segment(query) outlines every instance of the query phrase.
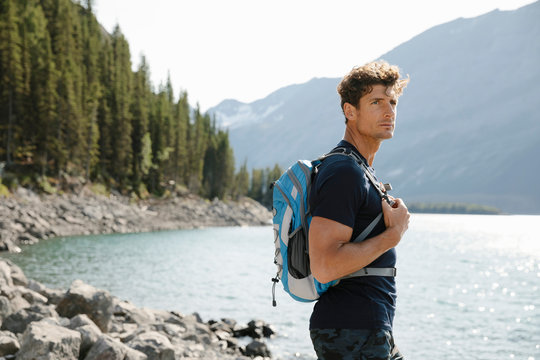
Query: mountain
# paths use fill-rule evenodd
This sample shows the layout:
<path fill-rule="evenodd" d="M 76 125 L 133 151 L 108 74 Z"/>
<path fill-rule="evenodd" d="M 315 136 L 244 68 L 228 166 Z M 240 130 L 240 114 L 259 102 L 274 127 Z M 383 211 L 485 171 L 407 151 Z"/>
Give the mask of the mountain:
<path fill-rule="evenodd" d="M 540 1 L 513 11 L 495 11 L 470 19 L 461 18 L 432 28 L 380 57 L 398 66 L 412 79 L 399 102 L 395 138 L 383 143 L 374 163 L 380 178 L 393 183 L 394 194 L 410 202 L 463 202 L 490 205 L 510 213 L 540 213 L 540 189 L 535 180 L 540 177 L 540 116 L 537 109 L 540 96 Z M 341 139 L 345 128 L 336 87 L 340 79 L 316 78 L 304 84 L 292 85 L 278 90 L 267 97 L 249 104 L 228 100 L 209 110 L 214 113 L 218 122 L 229 125 L 230 138 L 238 164 L 247 159 L 249 167 L 266 167 L 278 163 L 285 168 L 298 158 L 313 158 L 327 151 Z"/>

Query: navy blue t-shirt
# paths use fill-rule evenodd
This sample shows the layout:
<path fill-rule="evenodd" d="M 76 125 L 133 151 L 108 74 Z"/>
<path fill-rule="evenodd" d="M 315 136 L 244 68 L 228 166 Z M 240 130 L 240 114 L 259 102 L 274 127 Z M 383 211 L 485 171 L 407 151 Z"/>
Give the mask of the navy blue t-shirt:
<path fill-rule="evenodd" d="M 360 167 L 350 156 L 335 155 L 325 159 L 321 165 L 312 185 L 310 196 L 310 206 L 313 216 L 318 216 L 333 220 L 353 228 L 352 240 L 361 233 L 382 210 L 381 198 Z M 379 329 L 392 330 L 396 299 L 395 279 L 391 277 L 367 276 L 341 280 L 338 285 L 332 287 L 322 295 L 315 305 L 310 320 L 310 329 Z M 367 267 L 396 267 L 396 250 L 391 248 Z M 386 229 L 383 218 L 367 238 L 377 236 Z M 350 148 L 367 163 L 353 145 L 343 140 L 337 146 Z M 374 173 L 373 169 L 368 167 Z"/>

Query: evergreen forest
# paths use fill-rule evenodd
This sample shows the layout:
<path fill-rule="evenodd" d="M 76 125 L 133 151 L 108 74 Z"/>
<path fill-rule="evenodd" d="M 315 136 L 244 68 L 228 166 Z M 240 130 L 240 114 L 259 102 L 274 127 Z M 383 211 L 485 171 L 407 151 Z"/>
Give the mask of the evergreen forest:
<path fill-rule="evenodd" d="M 150 66 L 142 55 L 137 70 L 132 70 L 130 47 L 118 25 L 110 35 L 97 21 L 92 9 L 93 0 L 0 0 L 0 180 L 8 187 L 20 185 L 36 186 L 46 192 L 67 177 L 76 177 L 120 192 L 142 198 L 152 194 L 158 196 L 180 189 L 209 198 L 237 198 L 247 195 L 267 205 L 272 204 L 268 184 L 280 176 L 281 170 L 277 165 L 272 169 L 253 169 L 250 174 L 245 164 L 235 174 L 235 162 L 227 131 L 218 128 L 211 115 L 190 107 L 186 90 L 175 94 L 170 78 L 156 88 L 150 81 Z"/>

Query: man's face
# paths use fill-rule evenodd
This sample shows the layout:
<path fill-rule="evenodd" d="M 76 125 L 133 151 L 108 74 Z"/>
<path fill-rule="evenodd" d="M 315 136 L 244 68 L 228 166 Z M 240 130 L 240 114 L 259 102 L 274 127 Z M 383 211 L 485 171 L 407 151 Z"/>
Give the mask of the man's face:
<path fill-rule="evenodd" d="M 392 138 L 395 126 L 397 100 L 397 96 L 392 88 L 387 88 L 383 85 L 374 85 L 371 92 L 366 94 L 360 98 L 359 105 L 355 110 L 356 129 L 362 136 L 372 138 L 380 141 Z"/>

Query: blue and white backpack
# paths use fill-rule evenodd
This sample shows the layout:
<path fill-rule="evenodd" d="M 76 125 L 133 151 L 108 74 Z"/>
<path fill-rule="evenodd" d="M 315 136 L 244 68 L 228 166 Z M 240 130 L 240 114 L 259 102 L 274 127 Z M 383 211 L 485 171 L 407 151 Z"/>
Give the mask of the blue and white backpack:
<path fill-rule="evenodd" d="M 312 216 L 309 207 L 309 196 L 313 176 L 324 159 L 334 155 L 351 156 L 361 168 L 382 197 L 391 202 L 386 193 L 391 188 L 389 184 L 382 186 L 375 179 L 362 160 L 348 148 L 338 148 L 333 151 L 313 161 L 299 160 L 286 170 L 278 180 L 273 183 L 273 222 L 275 253 L 274 262 L 277 267 L 277 274 L 272 280 L 273 306 L 276 306 L 275 295 L 275 285 L 281 280 L 285 291 L 298 301 L 307 302 L 315 301 L 332 286 L 336 285 L 341 279 L 336 280 L 326 283 L 321 283 L 315 279 L 311 273 L 308 250 L 309 246 L 308 235 Z M 396 268 L 364 268 L 345 277 L 368 276 L 395 276 Z M 364 240 L 382 218 L 381 212 L 362 232 L 353 242 L 359 242 Z"/>

